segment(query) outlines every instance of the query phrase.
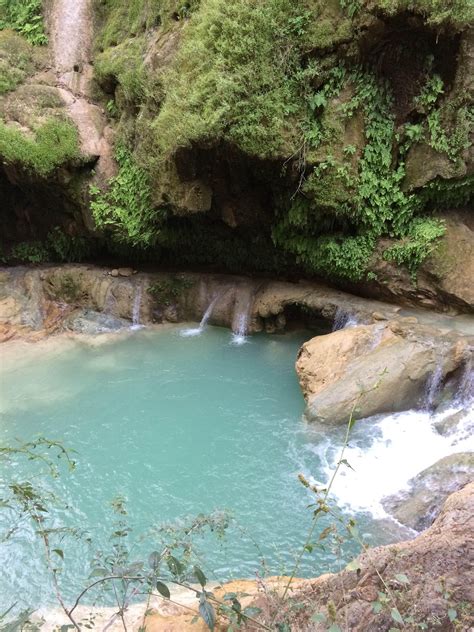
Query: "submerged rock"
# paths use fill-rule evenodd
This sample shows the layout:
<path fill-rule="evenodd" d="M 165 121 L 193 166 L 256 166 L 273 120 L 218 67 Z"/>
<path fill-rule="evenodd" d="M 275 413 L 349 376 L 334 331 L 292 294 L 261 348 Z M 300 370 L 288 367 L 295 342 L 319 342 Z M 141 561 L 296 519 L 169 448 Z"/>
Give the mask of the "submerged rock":
<path fill-rule="evenodd" d="M 462 338 L 452 332 L 448 334 L 439 330 L 402 319 L 371 325 L 361 325 L 337 331 L 325 336 L 317 336 L 302 346 L 295 366 L 307 404 L 306 415 L 309 420 L 327 424 L 337 424 L 347 421 L 352 412 L 356 419 L 383 413 L 390 413 L 432 405 L 447 376 L 461 368 L 467 354 L 471 353 L 467 337 Z"/>
<path fill-rule="evenodd" d="M 466 452 L 450 455 L 440 460 L 410 480 L 408 490 L 388 497 L 382 503 L 387 512 L 393 515 L 398 521 L 407 526 L 418 531 L 428 528 L 434 521 L 447 497 L 452 493 L 462 488 L 474 479 L 474 453 Z"/>
<path fill-rule="evenodd" d="M 64 323 L 66 328 L 77 333 L 92 335 L 117 331 L 124 328 L 128 328 L 130 324 L 127 320 L 91 310 L 80 310 L 71 314 Z"/>
<path fill-rule="evenodd" d="M 417 530 L 425 529 L 431 524 L 438 514 L 443 503 L 449 495 L 473 481 L 474 477 L 474 452 L 464 452 L 446 456 L 410 480 L 410 490 L 390 497 L 384 500 L 384 505 L 387 510 L 392 512 L 399 521 Z"/>

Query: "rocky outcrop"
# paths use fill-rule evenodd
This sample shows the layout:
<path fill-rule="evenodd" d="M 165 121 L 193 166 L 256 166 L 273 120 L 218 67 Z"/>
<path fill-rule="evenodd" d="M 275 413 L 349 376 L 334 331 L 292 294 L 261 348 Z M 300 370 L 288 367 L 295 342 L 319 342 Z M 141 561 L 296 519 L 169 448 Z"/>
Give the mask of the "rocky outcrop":
<path fill-rule="evenodd" d="M 275 598 L 270 604 L 263 596 L 254 604 L 264 609 L 266 616 L 261 619 L 265 622 L 270 621 L 274 612 L 279 611 L 275 621 L 284 621 L 286 616 L 292 623 L 292 629 L 302 632 L 322 632 L 328 630 L 327 620 L 353 632 L 387 632 L 395 626 L 391 611 L 395 607 L 406 621 L 413 616 L 414 628 L 423 623 L 427 630 L 441 629 L 446 632 L 457 630 L 471 630 L 474 623 L 474 616 L 470 607 L 464 608 L 462 604 L 472 604 L 474 600 L 472 573 L 474 535 L 474 482 L 448 498 L 434 524 L 414 540 L 368 550 L 351 565 L 354 570 L 345 570 L 338 574 L 321 576 L 296 590 L 283 608 Z M 387 593 L 387 585 L 393 598 L 377 613 L 372 604 L 379 599 L 379 592 Z M 325 622 L 318 622 L 314 617 L 315 613 L 325 614 Z M 449 609 L 455 610 L 456 621 L 451 623 L 448 614 Z"/>
<path fill-rule="evenodd" d="M 295 365 L 307 404 L 306 415 L 309 420 L 325 424 L 338 424 L 348 420 L 351 413 L 358 419 L 382 413 L 395 412 L 434 405 L 436 393 L 448 377 L 463 367 L 472 353 L 473 338 L 461 336 L 453 332 L 443 332 L 432 327 L 421 325 L 414 319 L 406 318 L 386 323 L 357 326 L 314 338 L 303 345 Z"/>
<path fill-rule="evenodd" d="M 381 297 L 406 305 L 421 305 L 427 308 L 443 311 L 453 311 L 458 310 L 468 312 L 474 311 L 474 240 L 474 218 L 471 212 L 452 211 L 439 216 L 446 226 L 446 233 L 439 241 L 431 254 L 422 265 L 414 279 L 407 270 L 383 258 L 382 252 L 392 244 L 388 241 L 382 241 L 379 245 L 379 252 L 374 258 L 371 268 L 376 277 L 374 281 L 358 286 L 365 295 Z"/>
<path fill-rule="evenodd" d="M 326 332 L 331 330 L 337 314 L 345 314 L 370 323 L 376 318 L 388 319 L 396 314 L 398 308 L 388 304 L 360 298 L 318 284 L 274 282 L 235 276 L 191 273 L 142 273 L 130 268 L 105 268 L 83 265 L 66 265 L 35 268 L 5 268 L 0 271 L 0 324 L 29 328 L 34 331 L 45 329 L 50 321 L 47 316 L 53 305 L 74 323 L 74 317 L 69 315 L 73 308 L 105 313 L 109 317 L 131 321 L 137 318 L 143 324 L 156 322 L 194 320 L 199 322 L 212 301 L 216 299 L 209 323 L 238 330 L 240 317 L 245 317 L 245 332 L 284 330 L 292 325 L 303 327 L 313 324 Z M 58 328 L 64 325 L 61 321 L 54 320 Z"/>
<path fill-rule="evenodd" d="M 420 473 L 409 482 L 409 490 L 386 498 L 383 502 L 383 507 L 401 523 L 418 531 L 425 529 L 431 525 L 448 496 L 474 480 L 474 453 L 467 452 L 454 454 L 444 458 Z"/>

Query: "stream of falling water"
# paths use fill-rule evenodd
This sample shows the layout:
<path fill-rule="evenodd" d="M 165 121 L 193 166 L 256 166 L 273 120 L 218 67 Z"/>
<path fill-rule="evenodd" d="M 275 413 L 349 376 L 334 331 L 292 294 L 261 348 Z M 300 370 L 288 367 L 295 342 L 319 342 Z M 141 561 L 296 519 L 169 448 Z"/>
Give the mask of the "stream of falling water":
<path fill-rule="evenodd" d="M 142 283 L 136 284 L 134 300 L 132 310 L 132 329 L 138 329 L 142 327 L 140 318 L 141 314 L 141 308 L 143 288 Z"/>
<path fill-rule="evenodd" d="M 205 329 L 207 325 L 215 307 L 221 296 L 219 293 L 218 295 L 214 297 L 208 306 L 197 328 L 188 328 L 180 331 L 180 335 L 183 337 L 191 337 L 201 335 Z"/>

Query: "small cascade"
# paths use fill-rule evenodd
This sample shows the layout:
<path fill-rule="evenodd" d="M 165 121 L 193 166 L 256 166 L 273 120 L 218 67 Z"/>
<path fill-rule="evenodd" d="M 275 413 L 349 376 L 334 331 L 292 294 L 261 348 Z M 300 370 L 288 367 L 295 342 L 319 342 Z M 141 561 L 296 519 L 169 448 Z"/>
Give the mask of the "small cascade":
<path fill-rule="evenodd" d="M 423 408 L 428 411 L 432 411 L 435 406 L 437 397 L 440 391 L 442 384 L 444 375 L 443 364 L 443 360 L 441 356 L 439 356 L 436 366 L 429 378 L 426 385 Z"/>
<path fill-rule="evenodd" d="M 142 284 L 138 284 L 136 287 L 135 294 L 132 311 L 132 329 L 139 329 L 143 326 L 140 323 L 141 304 L 142 298 Z"/>
<path fill-rule="evenodd" d="M 456 402 L 461 405 L 468 405 L 474 403 L 474 371 L 472 355 L 471 354 L 465 365 L 464 371 L 460 382 L 458 391 L 456 395 Z"/>
<path fill-rule="evenodd" d="M 451 433 L 440 434 L 436 427 L 441 423 L 449 423 L 449 418 L 459 410 L 455 407 L 433 415 L 427 411 L 408 411 L 360 421 L 356 424 L 352 432 L 350 443 L 345 452 L 345 456 L 352 469 L 344 468 L 338 473 L 332 491 L 342 506 L 358 511 L 368 511 L 378 518 L 382 518 L 387 515 L 382 503 L 385 497 L 399 492 L 407 488 L 409 480 L 444 457 L 460 452 L 471 452 L 474 448 L 474 436 L 472 432 L 472 422 L 474 418 L 474 407 L 466 407 L 464 417 Z M 312 451 L 322 463 L 325 473 L 325 480 L 329 480 L 337 463 L 343 440 L 343 434 L 335 432 L 326 442 L 318 442 L 313 445 Z M 304 472 L 309 475 L 311 471 L 310 465 Z"/>
<path fill-rule="evenodd" d="M 28 298 L 28 308 L 24 312 L 22 320 L 23 324 L 28 326 L 35 330 L 43 327 L 44 320 L 43 305 L 43 289 L 39 271 L 30 271 L 26 273 L 21 281 L 26 289 Z"/>
<path fill-rule="evenodd" d="M 333 332 L 349 327 L 353 327 L 358 325 L 358 321 L 354 315 L 340 307 L 338 307 L 334 318 L 333 327 Z"/>
<path fill-rule="evenodd" d="M 256 290 L 253 286 L 245 286 L 236 288 L 234 312 L 232 323 L 232 330 L 233 334 L 231 344 L 239 346 L 248 342 L 248 337 L 250 320 L 252 307 Z"/>
<path fill-rule="evenodd" d="M 200 335 L 206 327 L 209 320 L 212 315 L 215 306 L 220 298 L 220 293 L 214 297 L 208 306 L 197 328 L 189 328 L 181 331 L 180 335 L 184 337 L 191 337 Z"/>

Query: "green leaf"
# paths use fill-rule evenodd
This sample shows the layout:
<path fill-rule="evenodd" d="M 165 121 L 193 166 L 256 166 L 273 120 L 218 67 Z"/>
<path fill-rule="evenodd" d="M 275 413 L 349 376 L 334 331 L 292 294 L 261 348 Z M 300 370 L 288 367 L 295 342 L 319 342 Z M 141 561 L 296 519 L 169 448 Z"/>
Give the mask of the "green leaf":
<path fill-rule="evenodd" d="M 167 563 L 169 568 L 171 572 L 174 576 L 181 576 L 184 570 L 183 564 L 176 558 L 175 557 L 170 555 L 167 559 Z"/>
<path fill-rule="evenodd" d="M 405 574 L 398 574 L 396 575 L 395 576 L 396 580 L 404 584 L 408 584 L 411 582 Z"/>
<path fill-rule="evenodd" d="M 255 617 L 259 615 L 262 611 L 260 608 L 256 607 L 249 607 L 251 606 L 247 607 L 242 611 L 245 616 L 250 617 Z"/>
<path fill-rule="evenodd" d="M 160 594 L 164 597 L 168 599 L 170 598 L 170 592 L 167 586 L 162 582 L 157 580 L 156 584 L 156 588 Z"/>
<path fill-rule="evenodd" d="M 204 593 L 201 594 L 199 608 L 199 612 L 202 618 L 209 629 L 213 632 L 215 625 L 216 617 L 214 608 L 210 602 L 206 600 Z"/>
<path fill-rule="evenodd" d="M 333 626 L 332 624 L 328 630 L 328 632 L 342 632 L 342 631 L 339 625 L 333 624 Z"/>
<path fill-rule="evenodd" d="M 318 623 L 321 623 L 326 621 L 326 615 L 323 613 L 316 613 L 311 617 L 311 621 Z"/>
<path fill-rule="evenodd" d="M 454 608 L 450 608 L 448 611 L 448 617 L 450 621 L 450 622 L 454 622 L 457 618 L 457 612 Z"/>
<path fill-rule="evenodd" d="M 391 612 L 392 619 L 398 623 L 403 624 L 404 622 L 403 618 L 397 608 L 393 608 L 392 607 Z"/>
<path fill-rule="evenodd" d="M 53 552 L 57 554 L 63 561 L 64 559 L 64 553 L 62 549 L 53 549 Z"/>
<path fill-rule="evenodd" d="M 194 566 L 193 570 L 195 576 L 199 582 L 202 587 L 203 588 L 204 588 L 207 582 L 207 580 L 204 574 L 200 568 L 196 566 Z"/>
<path fill-rule="evenodd" d="M 376 602 L 372 602 L 372 608 L 374 613 L 377 614 L 382 611 L 383 605 L 380 601 L 374 601 Z"/>
<path fill-rule="evenodd" d="M 157 572 L 159 568 L 161 560 L 161 556 L 159 552 L 155 551 L 149 554 L 148 561 L 150 567 L 153 571 Z"/>

